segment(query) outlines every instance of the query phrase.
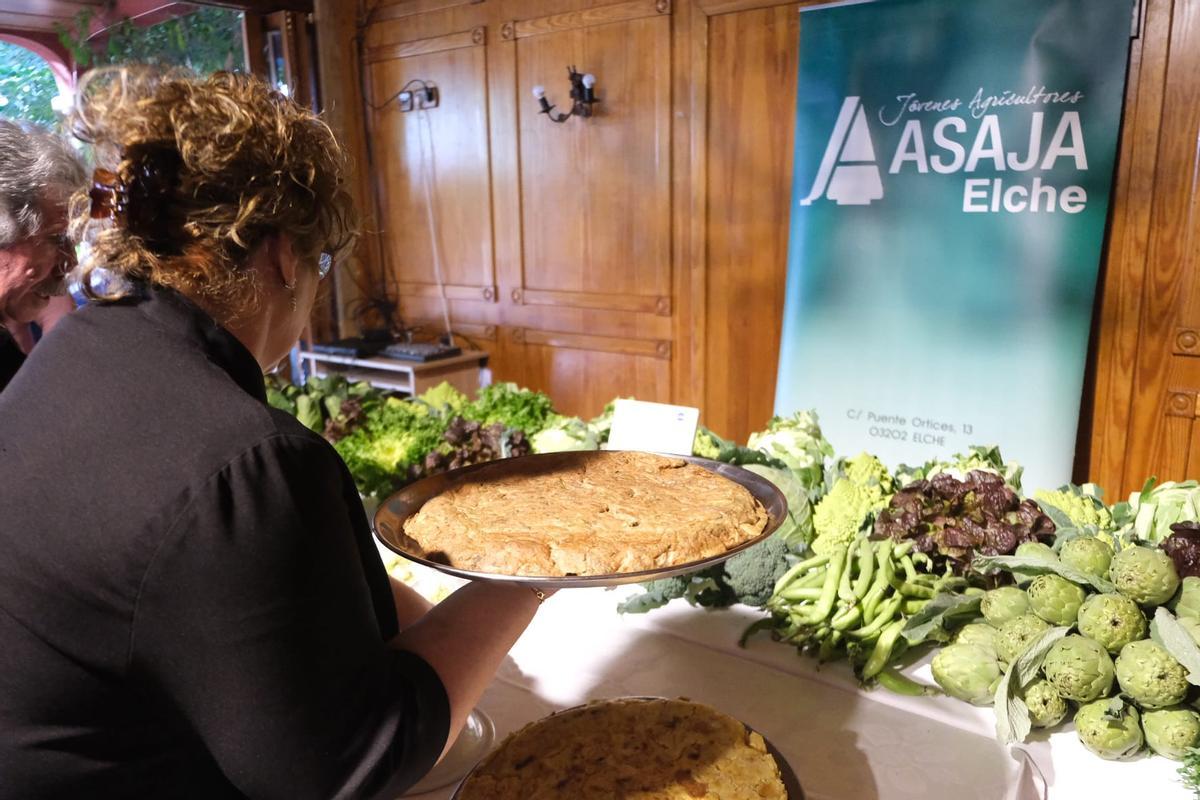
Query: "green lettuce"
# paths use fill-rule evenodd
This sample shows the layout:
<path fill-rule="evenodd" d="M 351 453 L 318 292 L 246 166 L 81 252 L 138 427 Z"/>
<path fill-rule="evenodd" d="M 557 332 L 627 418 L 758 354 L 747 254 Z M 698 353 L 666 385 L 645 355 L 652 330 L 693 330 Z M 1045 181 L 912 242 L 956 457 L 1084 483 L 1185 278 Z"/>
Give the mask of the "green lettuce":
<path fill-rule="evenodd" d="M 426 405 L 391 398 L 368 411 L 364 424 L 334 445 L 349 469 L 361 493 L 366 496 L 383 497 L 405 481 L 409 468 L 443 445 L 446 422 L 440 415 L 431 413 Z"/>
<path fill-rule="evenodd" d="M 461 409 L 461 416 L 485 425 L 499 422 L 510 428 L 521 430 L 529 437 L 546 427 L 555 415 L 551 400 L 545 394 L 518 387 L 515 383 L 497 383 L 481 389 L 476 400 Z"/>
<path fill-rule="evenodd" d="M 556 414 L 542 430 L 530 437 L 530 443 L 534 453 L 542 453 L 599 449 L 599 443 L 595 434 L 584 421 L 576 417 L 564 417 Z"/>

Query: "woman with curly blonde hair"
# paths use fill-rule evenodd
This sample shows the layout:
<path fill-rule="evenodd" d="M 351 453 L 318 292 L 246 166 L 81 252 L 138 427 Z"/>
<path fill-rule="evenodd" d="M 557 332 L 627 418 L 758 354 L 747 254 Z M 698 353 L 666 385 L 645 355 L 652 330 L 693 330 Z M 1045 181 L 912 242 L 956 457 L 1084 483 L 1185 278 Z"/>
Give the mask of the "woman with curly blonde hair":
<path fill-rule="evenodd" d="M 326 441 L 265 403 L 263 373 L 286 356 L 310 314 L 320 279 L 354 239 L 355 213 L 346 190 L 344 155 L 328 127 L 312 114 L 252 78 L 222 73 L 205 79 L 124 69 L 99 72 L 82 88 L 75 128 L 100 161 L 90 191 L 72 199 L 72 230 L 90 249 L 76 276 L 94 300 L 56 327 L 23 366 L 21 378 L 0 397 L 0 678 L 0 800 L 55 797 L 310 798 L 394 796 L 426 772 L 450 743 L 543 597 L 527 587 L 475 582 L 434 608 L 383 571 L 352 479 Z"/>

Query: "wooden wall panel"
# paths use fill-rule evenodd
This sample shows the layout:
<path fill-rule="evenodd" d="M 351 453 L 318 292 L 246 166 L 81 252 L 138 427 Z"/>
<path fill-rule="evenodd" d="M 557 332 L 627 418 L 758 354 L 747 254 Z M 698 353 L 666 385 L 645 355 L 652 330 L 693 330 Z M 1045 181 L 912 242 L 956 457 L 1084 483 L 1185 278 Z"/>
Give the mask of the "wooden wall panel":
<path fill-rule="evenodd" d="M 1200 287 L 1196 279 L 1200 224 L 1196 176 L 1199 168 L 1196 143 L 1200 128 L 1200 3 L 1195 0 L 1149 0 L 1145 6 L 1140 39 L 1136 41 L 1123 132 L 1121 159 L 1106 264 L 1095 364 L 1096 390 L 1093 397 L 1085 397 L 1085 420 L 1090 430 L 1088 476 L 1106 486 L 1116 498 L 1136 489 L 1151 474 L 1164 481 L 1200 475 L 1200 463 L 1190 462 L 1192 426 L 1178 407 L 1180 399 L 1200 392 L 1200 366 L 1180 334 L 1200 325 Z"/>
<path fill-rule="evenodd" d="M 548 33 L 515 41 L 519 127 L 520 189 L 525 301 L 530 302 L 530 290 L 595 295 L 591 297 L 546 299 L 546 304 L 609 305 L 608 294 L 621 296 L 620 307 L 629 308 L 645 296 L 648 311 L 653 314 L 659 297 L 670 296 L 670 200 L 669 171 L 661 167 L 669 160 L 669 60 L 660 57 L 669 46 L 669 18 L 658 16 Z M 557 125 L 540 112 L 530 93 L 534 85 L 545 85 L 548 98 L 563 110 L 570 110 L 565 66 L 569 64 L 597 74 L 598 115 Z"/>
<path fill-rule="evenodd" d="M 495 376 L 552 392 L 561 409 L 596 414 L 618 386 L 645 399 L 669 401 L 674 333 L 671 236 L 671 108 L 670 3 L 665 0 L 608 3 L 583 0 L 469 3 L 412 1 L 384 6 L 366 32 L 372 103 L 381 103 L 411 78 L 433 79 L 441 91 L 441 106 L 428 112 L 437 148 L 434 212 L 441 238 L 452 329 L 495 328 L 496 342 L 487 346 Z M 373 115 L 377 149 L 382 151 L 377 176 L 386 250 L 405 319 L 441 319 L 421 177 L 420 114 L 399 112 L 394 105 Z M 557 125 L 542 115 L 530 89 L 543 83 L 552 101 L 569 108 L 567 65 L 597 75 L 598 115 Z"/>
<path fill-rule="evenodd" d="M 669 361 L 652 356 L 635 356 L 601 351 L 581 350 L 558 346 L 525 344 L 521 346 L 520 362 L 525 366 L 521 374 L 527 384 L 541 386 L 555 401 L 555 406 L 564 413 L 587 418 L 599 414 L 606 403 L 619 396 L 632 396 L 640 398 L 665 397 L 669 392 Z"/>
<path fill-rule="evenodd" d="M 761 429 L 772 414 L 783 312 L 793 159 L 794 103 L 798 70 L 800 17 L 794 4 L 718 15 L 708 20 L 708 106 L 706 183 L 707 209 L 707 382 L 702 409 L 705 423 L 722 435 L 744 438 L 751 431 Z"/>
<path fill-rule="evenodd" d="M 436 291 L 435 247 L 439 249 L 443 282 L 482 301 L 495 301 L 495 277 L 492 259 L 490 170 L 489 163 L 485 51 L 481 45 L 469 46 L 376 61 L 370 64 L 371 104 L 384 107 L 374 112 L 371 129 L 379 162 L 381 225 L 387 263 L 398 281 L 419 293 L 424 285 Z M 412 80 L 427 80 L 437 85 L 441 103 L 433 110 L 401 112 L 398 102 L 388 100 Z M 432 220 L 428 212 L 427 192 L 432 201 Z"/>

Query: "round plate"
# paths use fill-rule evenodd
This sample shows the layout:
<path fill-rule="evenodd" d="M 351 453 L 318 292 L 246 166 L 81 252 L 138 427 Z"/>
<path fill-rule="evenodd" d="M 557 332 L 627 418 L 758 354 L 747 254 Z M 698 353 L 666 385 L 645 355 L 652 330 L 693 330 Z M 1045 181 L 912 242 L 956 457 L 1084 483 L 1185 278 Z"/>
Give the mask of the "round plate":
<path fill-rule="evenodd" d="M 798 778 L 782 754 L 772 742 L 763 736 L 765 746 L 774 759 L 779 769 L 782 782 L 785 788 L 787 800 L 804 800 L 804 794 Z M 460 800 L 462 788 L 483 762 L 484 758 L 480 758 L 479 762 L 465 775 L 451 796 L 449 800 Z M 589 703 L 557 711 L 543 719 L 558 715 L 572 712 L 593 704 Z M 662 700 L 670 698 L 647 696 L 637 697 L 611 698 L 609 700 Z M 742 722 L 748 732 L 756 732 L 754 728 Z"/>
<path fill-rule="evenodd" d="M 760 535 L 725 552 L 702 559 L 658 569 L 603 575 L 573 576 L 518 576 L 465 570 L 425 558 L 419 545 L 404 533 L 404 522 L 432 498 L 462 484 L 491 481 L 531 472 L 543 473 L 557 469 L 568 469 L 594 456 L 598 451 L 570 451 L 503 459 L 465 467 L 425 478 L 399 490 L 381 503 L 374 516 L 374 529 L 377 537 L 386 547 L 408 559 L 448 574 L 467 579 L 504 580 L 550 588 L 610 586 L 648 581 L 693 572 L 722 562 L 768 537 L 782 524 L 787 514 L 787 502 L 781 491 L 767 479 L 742 467 L 699 457 L 675 456 L 726 478 L 744 487 L 762 504 L 768 515 L 767 525 Z"/>
<path fill-rule="evenodd" d="M 463 780 L 491 749 L 495 741 L 495 727 L 490 717 L 477 708 L 472 710 L 462 731 L 454 744 L 441 760 L 419 781 L 408 790 L 403 797 L 407 797 L 426 793 L 455 784 Z"/>

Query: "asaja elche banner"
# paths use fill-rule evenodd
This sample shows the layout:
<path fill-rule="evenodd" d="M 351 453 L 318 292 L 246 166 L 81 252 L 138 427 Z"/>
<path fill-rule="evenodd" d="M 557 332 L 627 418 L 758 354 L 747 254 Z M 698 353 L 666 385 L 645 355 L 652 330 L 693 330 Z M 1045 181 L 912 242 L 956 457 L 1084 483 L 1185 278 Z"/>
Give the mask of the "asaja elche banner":
<path fill-rule="evenodd" d="M 1028 485 L 1051 487 L 1070 479 L 1094 294 L 1106 220 L 1120 120 L 1133 12 L 1131 0 L 885 0 L 802 12 L 795 162 L 786 301 L 776 402 L 777 414 L 815 406 L 828 438 L 840 452 L 872 451 L 890 463 L 916 463 L 978 444 L 1000 444 L 1005 457 L 1025 464 Z"/>

